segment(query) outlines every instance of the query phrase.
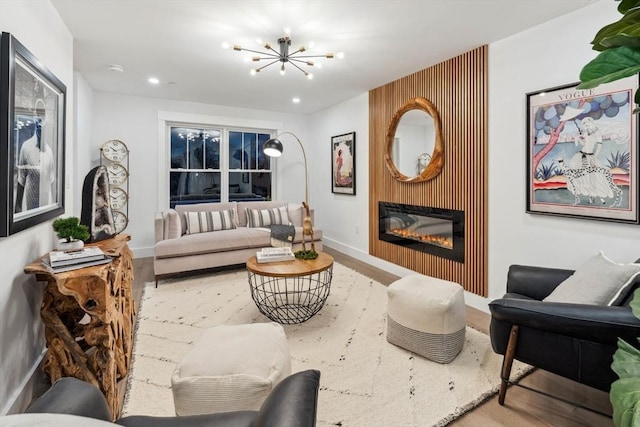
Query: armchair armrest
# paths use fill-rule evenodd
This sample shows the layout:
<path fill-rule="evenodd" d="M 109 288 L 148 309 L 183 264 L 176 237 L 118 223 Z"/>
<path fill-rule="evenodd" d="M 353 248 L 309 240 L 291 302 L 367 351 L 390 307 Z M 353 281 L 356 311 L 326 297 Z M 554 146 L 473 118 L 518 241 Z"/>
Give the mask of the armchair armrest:
<path fill-rule="evenodd" d="M 58 380 L 40 397 L 25 411 L 28 413 L 52 413 L 74 415 L 92 418 L 107 421 L 112 421 L 109 407 L 103 394 L 97 387 L 90 383 L 71 377 L 63 377 Z"/>
<path fill-rule="evenodd" d="M 636 338 L 640 336 L 640 320 L 634 316 L 629 307 L 607 306 L 547 302 L 509 298 L 505 298 L 492 301 L 489 305 L 493 321 L 522 326 L 554 334 L 562 335 L 608 345 L 616 346 L 618 337 L 622 338 L 631 343 L 637 343 Z"/>
<path fill-rule="evenodd" d="M 518 265 L 510 265 L 507 280 L 507 292 L 524 295 L 539 301 L 546 297 L 562 282 L 573 274 L 574 270 L 538 267 Z"/>

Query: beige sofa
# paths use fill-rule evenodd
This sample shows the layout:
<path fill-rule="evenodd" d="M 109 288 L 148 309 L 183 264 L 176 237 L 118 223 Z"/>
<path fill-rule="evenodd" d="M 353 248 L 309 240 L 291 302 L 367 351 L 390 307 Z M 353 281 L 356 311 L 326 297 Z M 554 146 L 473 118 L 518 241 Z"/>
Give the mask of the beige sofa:
<path fill-rule="evenodd" d="M 158 277 L 170 274 L 244 263 L 261 248 L 271 246 L 271 234 L 268 228 L 258 226 L 248 227 L 247 209 L 252 210 L 253 213 L 285 207 L 291 224 L 295 226 L 296 230 L 293 246 L 294 251 L 301 248 L 302 236 L 302 221 L 306 213 L 301 204 L 289 204 L 285 202 L 269 201 L 267 202 L 238 202 L 177 205 L 175 209 L 170 209 L 156 214 L 154 223 L 155 227 L 154 271 L 157 285 Z M 193 232 L 198 228 L 193 219 L 196 212 L 210 212 L 216 212 L 216 219 L 220 215 L 229 219 L 228 212 L 233 210 L 237 223 L 235 228 L 201 232 Z M 317 251 L 322 250 L 322 230 L 314 226 L 314 243 Z M 192 229 L 188 231 L 188 222 L 192 225 Z M 307 250 L 311 246 L 307 241 Z"/>

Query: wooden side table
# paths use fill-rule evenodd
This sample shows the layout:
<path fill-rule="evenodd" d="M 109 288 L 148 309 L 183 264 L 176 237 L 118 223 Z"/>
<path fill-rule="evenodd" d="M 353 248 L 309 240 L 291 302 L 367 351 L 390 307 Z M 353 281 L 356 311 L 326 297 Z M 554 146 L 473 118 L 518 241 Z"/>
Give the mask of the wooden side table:
<path fill-rule="evenodd" d="M 252 298 L 261 312 L 270 319 L 281 324 L 292 324 L 301 323 L 313 317 L 323 306 L 329 294 L 332 277 L 332 271 L 334 260 L 332 256 L 321 251 L 315 260 L 304 260 L 296 259 L 288 261 L 265 263 L 258 263 L 255 255 L 248 259 L 246 263 Z"/>
<path fill-rule="evenodd" d="M 132 253 L 127 244 L 130 235 L 119 234 L 112 238 L 87 245 L 100 247 L 104 253 L 113 257 L 113 261 L 109 264 L 87 267 L 63 273 L 53 273 L 40 263 L 47 254 L 25 267 L 25 273 L 35 274 L 38 281 L 46 281 L 41 312 L 48 347 L 44 363 L 44 369 L 52 383 L 61 377 L 71 376 L 90 382 L 99 387 L 106 397 L 114 420 L 120 415 L 120 399 L 118 393 L 117 381 L 125 377 L 130 366 L 133 343 L 133 324 L 136 310 L 131 291 L 133 276 Z"/>

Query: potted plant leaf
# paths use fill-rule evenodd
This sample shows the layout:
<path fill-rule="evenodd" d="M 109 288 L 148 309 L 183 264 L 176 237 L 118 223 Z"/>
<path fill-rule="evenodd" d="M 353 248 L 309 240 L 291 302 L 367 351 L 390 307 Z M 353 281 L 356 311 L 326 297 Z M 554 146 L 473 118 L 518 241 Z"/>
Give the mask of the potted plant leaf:
<path fill-rule="evenodd" d="M 80 221 L 78 217 L 70 217 L 66 218 L 58 218 L 53 222 L 52 226 L 57 235 L 60 240 L 58 244 L 58 249 L 66 251 L 79 250 L 84 247 L 84 241 L 88 239 L 90 236 L 87 226 L 80 224 Z"/>
<path fill-rule="evenodd" d="M 634 427 L 640 425 L 640 350 L 620 338 L 618 340 L 618 347 L 613 357 L 612 369 L 620 378 L 612 383 L 610 391 L 610 398 L 613 408 L 613 418 L 614 424 L 618 427 Z M 640 318 L 640 289 L 635 291 L 633 299 L 630 306 L 635 317 Z"/>
<path fill-rule="evenodd" d="M 594 50 L 600 52 L 595 58 L 583 67 L 580 73 L 580 82 L 579 89 L 587 89 L 596 87 L 601 84 L 611 82 L 635 75 L 640 74 L 640 0 L 615 0 L 620 2 L 617 9 L 623 16 L 617 21 L 602 28 L 596 35 L 591 43 Z M 634 100 L 636 104 L 640 104 L 640 89 L 635 94 Z M 634 113 L 640 112 L 640 108 L 636 107 Z"/>
<path fill-rule="evenodd" d="M 601 52 L 581 69 L 579 89 L 589 89 L 604 83 L 616 81 L 640 73 L 640 0 L 615 0 L 620 2 L 617 9 L 623 16 L 617 21 L 602 28 L 596 35 L 591 43 L 594 50 Z M 619 338 L 618 347 L 613 357 L 612 369 L 620 378 L 613 382 L 610 391 L 610 398 L 613 408 L 613 422 L 618 427 L 631 427 L 640 426 L 640 350 L 627 342 Z M 640 290 L 636 290 L 630 306 L 635 317 L 640 318 Z M 634 94 L 634 101 L 636 105 L 640 104 L 640 89 Z M 640 113 L 640 108 L 636 106 L 632 113 Z"/>

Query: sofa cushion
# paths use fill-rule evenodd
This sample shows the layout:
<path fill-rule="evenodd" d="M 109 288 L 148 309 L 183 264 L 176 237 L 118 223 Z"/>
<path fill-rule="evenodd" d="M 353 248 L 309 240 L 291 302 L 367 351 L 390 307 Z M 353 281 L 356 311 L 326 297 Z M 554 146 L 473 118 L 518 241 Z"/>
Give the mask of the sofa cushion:
<path fill-rule="evenodd" d="M 165 220 L 166 228 L 164 236 L 165 239 L 171 239 L 180 237 L 183 234 L 182 229 L 182 223 L 179 213 L 173 209 L 169 209 L 166 213 L 166 218 Z"/>
<path fill-rule="evenodd" d="M 176 205 L 175 209 L 180 216 L 182 230 L 182 234 L 186 234 L 186 219 L 185 212 L 217 211 L 224 210 L 228 210 L 233 209 L 236 213 L 236 221 L 239 218 L 237 214 L 238 211 L 237 206 L 237 202 L 228 202 L 224 203 L 204 203 L 192 204 Z"/>
<path fill-rule="evenodd" d="M 249 248 L 270 247 L 270 233 L 269 229 L 240 227 L 235 229 L 195 234 L 187 234 L 178 239 L 165 240 L 158 242 L 155 246 L 155 257 L 158 259 L 230 251 Z"/>
<path fill-rule="evenodd" d="M 232 209 L 228 210 L 211 211 L 193 212 L 185 212 L 185 216 L 187 221 L 187 234 L 194 234 L 199 233 L 233 229 L 237 228 L 235 210 Z"/>
<path fill-rule="evenodd" d="M 625 298 L 636 276 L 640 274 L 640 264 L 619 264 L 611 261 L 601 251 L 596 255 L 590 258 L 575 271 L 573 275 L 558 285 L 552 293 L 544 299 L 544 301 L 602 305 L 619 305 Z"/>
<path fill-rule="evenodd" d="M 246 209 L 260 209 L 258 210 L 277 208 L 288 205 L 286 201 L 247 201 L 243 202 L 237 202 L 237 212 L 241 213 L 238 217 L 238 227 L 247 227 L 247 222 Z"/>
<path fill-rule="evenodd" d="M 269 209 L 252 209 L 246 208 L 247 224 L 248 227 L 263 227 L 271 225 L 276 225 L 289 224 L 290 220 L 289 219 L 288 210 L 286 206 Z"/>

